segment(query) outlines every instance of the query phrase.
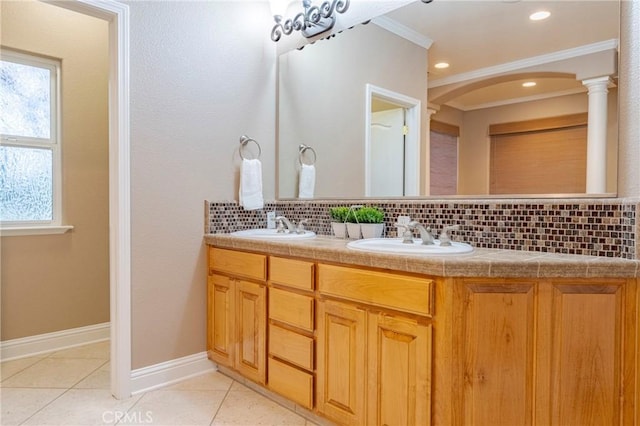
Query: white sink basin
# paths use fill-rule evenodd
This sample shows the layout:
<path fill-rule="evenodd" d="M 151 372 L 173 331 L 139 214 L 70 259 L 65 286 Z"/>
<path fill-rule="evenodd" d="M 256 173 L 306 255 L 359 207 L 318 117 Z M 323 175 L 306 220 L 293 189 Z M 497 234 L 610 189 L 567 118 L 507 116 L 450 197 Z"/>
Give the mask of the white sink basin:
<path fill-rule="evenodd" d="M 302 234 L 294 233 L 278 233 L 276 229 L 269 229 L 264 228 L 260 229 L 251 229 L 233 232 L 230 234 L 239 237 L 255 238 L 264 239 L 284 240 L 295 239 L 304 239 L 313 238 L 317 235 L 314 232 L 306 230 Z"/>
<path fill-rule="evenodd" d="M 452 246 L 440 246 L 439 240 L 435 240 L 435 244 L 431 245 L 423 245 L 421 239 L 414 239 L 412 244 L 407 244 L 403 243 L 401 238 L 373 238 L 369 239 L 355 240 L 348 243 L 346 246 L 352 249 L 371 252 L 378 252 L 399 254 L 420 255 L 445 255 L 469 253 L 473 251 L 473 247 L 466 243 L 452 242 Z"/>

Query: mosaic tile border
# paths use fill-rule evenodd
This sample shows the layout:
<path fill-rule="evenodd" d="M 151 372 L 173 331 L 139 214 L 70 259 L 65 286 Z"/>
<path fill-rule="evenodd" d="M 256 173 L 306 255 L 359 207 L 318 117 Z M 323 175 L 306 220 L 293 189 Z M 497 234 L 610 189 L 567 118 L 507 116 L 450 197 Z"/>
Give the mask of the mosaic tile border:
<path fill-rule="evenodd" d="M 205 233 L 226 233 L 256 227 L 266 227 L 266 211 L 274 211 L 296 221 L 306 218 L 311 219 L 308 228 L 321 235 L 331 235 L 328 207 L 355 204 L 374 205 L 382 207 L 385 212 L 385 236 L 395 236 L 396 229 L 393 225 L 398 215 L 407 215 L 439 232 L 445 225 L 460 224 L 461 230 L 453 233 L 453 239 L 469 243 L 476 247 L 585 255 L 630 259 L 638 259 L 640 247 L 638 243 L 640 228 L 637 218 L 640 201 L 615 199 L 599 200 L 590 199 L 560 200 L 404 200 L 320 200 L 300 201 L 292 200 L 267 202 L 262 210 L 246 211 L 234 201 L 205 202 Z"/>

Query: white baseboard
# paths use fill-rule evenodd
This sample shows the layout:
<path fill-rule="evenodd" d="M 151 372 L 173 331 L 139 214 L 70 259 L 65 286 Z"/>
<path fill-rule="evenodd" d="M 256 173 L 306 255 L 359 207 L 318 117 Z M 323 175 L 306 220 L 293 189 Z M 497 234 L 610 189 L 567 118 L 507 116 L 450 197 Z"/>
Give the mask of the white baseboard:
<path fill-rule="evenodd" d="M 0 359 L 4 361 L 32 356 L 52 352 L 101 341 L 109 340 L 110 336 L 110 323 L 107 322 L 99 324 L 32 336 L 4 341 L 0 343 Z"/>
<path fill-rule="evenodd" d="M 209 372 L 217 370 L 217 365 L 208 359 L 206 351 L 199 353 L 153 365 L 131 371 L 131 390 L 133 395 L 158 388 Z"/>

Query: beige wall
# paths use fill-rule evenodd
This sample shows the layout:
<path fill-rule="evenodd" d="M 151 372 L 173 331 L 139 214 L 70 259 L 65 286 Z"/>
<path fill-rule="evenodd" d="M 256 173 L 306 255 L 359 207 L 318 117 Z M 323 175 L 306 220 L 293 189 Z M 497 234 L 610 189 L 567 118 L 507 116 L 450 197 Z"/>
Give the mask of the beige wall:
<path fill-rule="evenodd" d="M 576 113 L 587 112 L 588 106 L 588 100 L 586 93 L 523 103 L 463 112 L 445 107 L 440 111 L 432 116 L 432 119 L 460 126 L 461 132 L 459 140 L 459 168 L 458 193 L 465 195 L 475 195 L 488 194 L 489 174 L 490 139 L 488 135 L 489 125 L 494 124 L 534 119 Z M 607 191 L 616 193 L 618 132 L 617 107 L 617 90 L 611 89 L 608 98 L 609 109 L 607 170 L 608 174 Z"/>
<path fill-rule="evenodd" d="M 73 231 L 60 235 L 3 237 L 1 258 L 2 314 L 1 339 L 7 340 L 95 324 L 109 321 L 108 196 L 108 136 L 107 93 L 108 53 L 107 24 L 103 21 L 78 14 L 53 6 L 34 1 L 14 2 L 2 1 L 1 6 L 1 41 L 4 46 L 62 59 L 62 149 L 64 197 L 63 202 L 64 224 L 74 225 Z"/>
<path fill-rule="evenodd" d="M 237 200 L 238 146 L 239 136 L 246 133 L 261 143 L 265 200 L 274 199 L 275 72 L 275 44 L 269 38 L 272 20 L 268 2 L 246 2 L 228 1 L 186 2 L 134 1 L 129 3 L 131 16 L 131 155 L 132 369 L 138 368 L 206 351 L 206 260 L 203 239 L 203 200 Z"/>

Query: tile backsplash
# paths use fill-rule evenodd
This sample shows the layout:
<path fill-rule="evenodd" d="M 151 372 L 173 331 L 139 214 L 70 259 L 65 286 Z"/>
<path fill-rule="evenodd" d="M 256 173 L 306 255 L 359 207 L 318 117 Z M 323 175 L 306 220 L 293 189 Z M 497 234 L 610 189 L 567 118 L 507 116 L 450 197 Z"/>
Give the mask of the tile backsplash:
<path fill-rule="evenodd" d="M 487 199 L 469 200 L 309 200 L 305 201 L 285 200 L 265 203 L 264 210 L 246 211 L 234 201 L 205 202 L 205 233 L 226 233 L 249 228 L 266 227 L 266 212 L 274 211 L 296 221 L 306 218 L 311 219 L 308 228 L 321 235 L 331 235 L 330 220 L 327 208 L 334 206 L 357 204 L 380 206 L 385 212 L 385 236 L 395 236 L 396 229 L 393 225 L 398 215 L 406 215 L 433 229 L 436 236 L 445 225 L 460 224 L 460 230 L 452 233 L 453 240 L 469 243 L 476 247 L 587 255 L 633 259 L 638 259 L 638 237 L 640 225 L 637 220 L 637 212 L 640 207 L 640 201 L 620 199 L 582 199 L 560 200 L 550 199 L 504 200 Z"/>

